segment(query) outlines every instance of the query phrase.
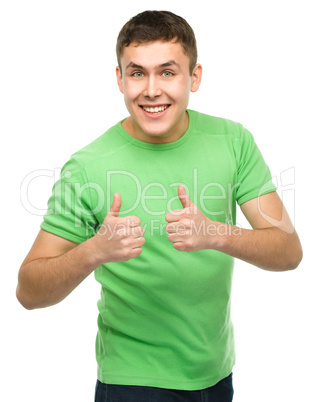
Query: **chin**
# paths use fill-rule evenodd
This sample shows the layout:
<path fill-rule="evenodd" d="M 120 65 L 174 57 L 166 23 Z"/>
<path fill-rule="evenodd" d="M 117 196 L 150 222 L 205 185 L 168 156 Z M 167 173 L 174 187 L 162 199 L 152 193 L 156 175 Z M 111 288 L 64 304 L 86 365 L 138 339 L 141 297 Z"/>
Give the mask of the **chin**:
<path fill-rule="evenodd" d="M 147 135 L 153 137 L 163 137 L 168 135 L 169 131 L 169 129 L 164 129 L 166 130 L 161 129 L 160 127 L 155 129 L 147 129 L 144 127 L 142 127 L 142 131 Z"/>

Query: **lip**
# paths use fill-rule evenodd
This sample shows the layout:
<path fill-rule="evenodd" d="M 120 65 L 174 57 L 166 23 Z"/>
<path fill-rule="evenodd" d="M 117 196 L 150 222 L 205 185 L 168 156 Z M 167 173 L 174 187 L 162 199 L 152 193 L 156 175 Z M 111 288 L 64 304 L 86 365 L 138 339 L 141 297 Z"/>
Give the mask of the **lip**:
<path fill-rule="evenodd" d="M 155 105 L 143 105 L 139 106 L 144 114 L 146 116 L 150 118 L 151 119 L 156 119 L 164 116 L 171 106 L 172 105 L 163 104 L 157 105 L 157 104 Z M 154 113 L 147 112 L 142 108 L 144 107 L 148 107 L 146 108 L 152 107 L 156 107 L 165 106 L 165 105 L 169 106 L 164 110 L 162 112 Z"/>

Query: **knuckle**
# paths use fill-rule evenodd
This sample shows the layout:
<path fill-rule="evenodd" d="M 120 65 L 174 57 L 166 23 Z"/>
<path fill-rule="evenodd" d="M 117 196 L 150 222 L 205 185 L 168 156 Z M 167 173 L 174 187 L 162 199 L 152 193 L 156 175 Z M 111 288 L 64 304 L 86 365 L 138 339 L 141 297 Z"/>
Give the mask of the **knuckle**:
<path fill-rule="evenodd" d="M 128 225 L 129 225 L 133 227 L 138 226 L 141 224 L 141 219 L 136 216 L 129 216 L 127 221 Z"/>
<path fill-rule="evenodd" d="M 128 259 L 129 255 L 129 250 L 125 248 L 121 251 L 121 254 L 124 259 Z"/>
<path fill-rule="evenodd" d="M 119 228 L 121 229 L 117 229 L 116 234 L 117 232 L 117 235 L 123 239 L 126 237 L 126 232 L 125 228 Z"/>
<path fill-rule="evenodd" d="M 141 254 L 142 250 L 142 248 L 138 248 L 130 250 L 129 255 L 129 259 L 135 258 L 136 257 Z"/>
<path fill-rule="evenodd" d="M 193 247 L 193 243 L 191 239 L 185 241 L 185 245 L 187 249 L 191 249 Z"/>
<path fill-rule="evenodd" d="M 135 252 L 136 256 L 137 256 L 141 254 L 143 250 L 142 248 L 137 248 Z"/>
<path fill-rule="evenodd" d="M 183 244 L 179 243 L 180 244 L 174 243 L 173 245 L 175 249 L 177 249 L 179 251 L 185 251 L 185 248 Z"/>
<path fill-rule="evenodd" d="M 144 228 L 140 227 L 136 229 L 138 230 L 135 231 L 135 235 L 143 236 L 145 232 Z"/>
<path fill-rule="evenodd" d="M 190 220 L 187 216 L 183 221 L 183 225 L 184 224 L 186 228 L 190 228 L 191 224 L 191 218 Z"/>
<path fill-rule="evenodd" d="M 123 257 L 124 261 L 129 261 L 131 257 L 130 254 L 130 250 L 126 249 L 124 249 L 121 254 L 122 254 L 122 259 Z"/>
<path fill-rule="evenodd" d="M 128 245 L 128 239 L 126 238 L 122 238 L 121 240 L 121 244 L 125 251 L 125 247 L 129 246 Z"/>
<path fill-rule="evenodd" d="M 176 229 L 176 225 L 174 224 L 168 224 L 167 227 L 167 231 L 172 232 L 170 231 L 175 231 Z"/>

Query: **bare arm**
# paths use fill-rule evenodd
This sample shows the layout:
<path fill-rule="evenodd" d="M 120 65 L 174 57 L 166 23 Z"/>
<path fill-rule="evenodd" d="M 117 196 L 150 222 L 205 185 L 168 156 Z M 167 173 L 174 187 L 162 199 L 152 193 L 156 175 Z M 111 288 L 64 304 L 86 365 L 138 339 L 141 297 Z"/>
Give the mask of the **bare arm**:
<path fill-rule="evenodd" d="M 302 249 L 299 238 L 296 232 L 285 208 L 277 193 L 273 192 L 251 200 L 241 205 L 241 209 L 247 219 L 252 226 L 253 230 L 235 228 L 230 228 L 227 236 L 220 236 L 219 242 L 217 248 L 218 250 L 252 264 L 266 270 L 279 271 L 294 269 L 298 266 L 302 258 Z"/>
<path fill-rule="evenodd" d="M 101 264 L 108 262 L 126 261 L 139 255 L 145 242 L 143 237 L 144 231 L 140 224 L 140 219 L 136 217 L 118 218 L 121 203 L 120 196 L 116 193 L 111 209 L 107 215 L 99 232 L 93 237 L 80 244 L 75 243 L 42 230 L 39 233 L 29 253 L 20 268 L 16 293 L 18 299 L 25 308 L 30 309 L 46 307 L 60 302 L 74 290 L 83 280 Z"/>
<path fill-rule="evenodd" d="M 61 301 L 69 294 L 96 268 L 91 256 L 88 252 L 85 244 L 80 245 L 50 233 L 40 230 L 38 235 L 29 253 L 19 269 L 18 282 L 16 293 L 18 299 L 25 308 L 30 309 L 52 305 Z"/>

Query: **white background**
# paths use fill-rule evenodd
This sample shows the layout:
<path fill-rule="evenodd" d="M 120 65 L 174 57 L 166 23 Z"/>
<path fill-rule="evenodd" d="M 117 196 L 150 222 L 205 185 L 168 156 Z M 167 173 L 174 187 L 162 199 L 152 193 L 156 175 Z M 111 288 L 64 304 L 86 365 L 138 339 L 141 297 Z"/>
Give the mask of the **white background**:
<path fill-rule="evenodd" d="M 0 283 L 1 311 L 1 333 L 0 353 L 1 375 L 0 400 L 5 401 L 93 401 L 96 376 L 96 365 L 94 354 L 99 287 L 92 274 L 62 304 L 42 310 L 27 311 L 16 301 L 15 292 L 18 270 L 38 231 L 42 218 L 28 211 L 20 200 L 20 188 L 25 176 L 36 170 L 43 170 L 43 174 L 61 167 L 72 153 L 90 142 L 128 114 L 115 81 L 115 41 L 121 27 L 132 16 L 149 8 L 166 9 L 184 16 L 195 30 L 199 51 L 199 62 L 205 67 L 201 89 L 192 95 L 189 107 L 213 115 L 239 121 L 252 132 L 273 174 L 278 180 L 279 189 L 294 221 L 304 247 L 304 259 L 297 270 L 281 273 L 264 271 L 236 260 L 233 293 L 233 319 L 236 333 L 237 363 L 234 369 L 235 402 L 286 402 L 315 400 L 313 393 L 314 361 L 314 278 L 313 246 L 314 184 L 313 180 L 314 94 L 314 21 L 311 1 L 270 0 L 214 1 L 206 2 L 160 1 L 153 4 L 143 0 L 107 2 L 98 0 L 11 1 L 0 2 L 1 70 L 0 108 L 1 118 L 1 265 L 2 279 Z M 53 182 L 53 177 L 41 176 L 29 184 L 29 199 L 35 209 L 45 209 Z M 281 188 L 281 177 L 288 188 Z M 247 225 L 239 214 L 238 222 Z"/>

